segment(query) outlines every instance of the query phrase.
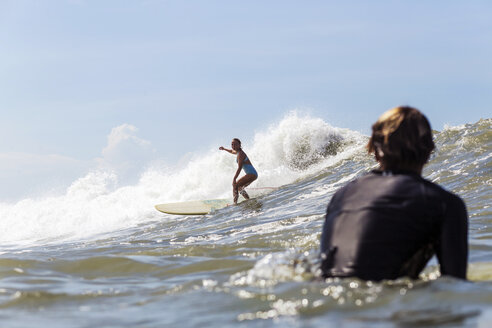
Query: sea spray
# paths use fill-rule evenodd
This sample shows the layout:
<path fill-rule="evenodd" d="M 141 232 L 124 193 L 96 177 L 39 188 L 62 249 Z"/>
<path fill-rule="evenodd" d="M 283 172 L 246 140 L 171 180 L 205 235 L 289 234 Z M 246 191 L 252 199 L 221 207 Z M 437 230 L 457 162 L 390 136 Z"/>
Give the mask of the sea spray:
<path fill-rule="evenodd" d="M 92 171 L 78 179 L 69 186 L 63 195 L 25 199 L 13 204 L 0 204 L 0 230 L 5 232 L 0 236 L 0 245 L 23 243 L 49 243 L 83 239 L 136 226 L 143 222 L 167 219 L 154 210 L 153 206 L 158 203 L 217 198 L 231 198 L 232 178 L 237 168 L 235 157 L 227 153 L 218 151 L 217 147 L 193 156 L 182 166 L 169 166 L 157 161 L 146 164 L 147 169 L 140 175 L 137 183 L 123 186 L 117 171 L 109 168 Z M 326 168 L 360 151 L 362 145 L 367 137 L 350 130 L 333 127 L 322 119 L 290 112 L 281 120 L 264 131 L 257 132 L 252 141 L 243 140 L 243 147 L 259 173 L 259 178 L 251 186 L 252 188 L 277 187 L 295 182 L 316 174 Z M 265 189 L 255 195 L 269 191 Z"/>
<path fill-rule="evenodd" d="M 0 260 L 0 304 L 3 322 L 7 326 L 96 326 L 103 322 L 118 326 L 205 326 L 212 324 L 222 327 L 244 326 L 321 327 L 395 327 L 405 325 L 470 325 L 487 326 L 492 315 L 490 272 L 492 260 L 491 202 L 491 120 L 450 128 L 436 134 L 437 149 L 424 172 L 425 176 L 463 197 L 469 210 L 469 277 L 473 283 L 439 275 L 438 263 L 431 261 L 419 282 L 407 279 L 375 283 L 351 279 L 318 279 L 319 242 L 327 204 L 336 190 L 375 166 L 375 160 L 363 149 L 368 137 L 341 128 L 342 145 L 335 154 L 319 159 L 302 170 L 291 166 L 284 160 L 269 159 L 265 149 L 286 153 L 296 138 L 271 149 L 267 140 L 276 132 L 282 133 L 282 120 L 256 136 L 254 140 L 243 139 L 245 150 L 260 172 L 260 179 L 252 186 L 279 186 L 251 202 L 229 207 L 206 216 L 171 216 L 156 212 L 152 206 L 158 202 L 230 195 L 231 179 L 236 167 L 235 158 L 214 148 L 194 155 L 183 165 L 169 166 L 156 162 L 134 184 L 123 186 L 119 175 L 111 171 L 94 171 L 76 180 L 62 195 L 24 200 L 15 204 L 0 204 L 1 253 Z M 299 116 L 292 129 L 302 126 L 308 118 Z M 210 179 L 196 179 L 201 175 L 211 175 Z M 326 124 L 307 126 L 314 130 Z"/>

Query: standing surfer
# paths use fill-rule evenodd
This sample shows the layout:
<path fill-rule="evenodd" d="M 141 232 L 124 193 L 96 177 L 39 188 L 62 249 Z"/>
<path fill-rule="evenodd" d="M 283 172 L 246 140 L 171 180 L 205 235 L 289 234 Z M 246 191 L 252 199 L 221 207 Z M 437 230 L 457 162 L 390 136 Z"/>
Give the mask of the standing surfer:
<path fill-rule="evenodd" d="M 238 196 L 239 192 L 245 199 L 249 199 L 249 195 L 247 193 L 244 189 L 246 187 L 258 178 L 258 174 L 248 157 L 241 147 L 241 142 L 238 138 L 234 138 L 231 143 L 231 149 L 227 149 L 221 146 L 218 150 L 223 150 L 233 154 L 237 155 L 236 162 L 237 160 L 238 167 L 233 179 L 233 199 L 235 204 L 237 204 Z M 238 180 L 237 179 L 241 171 L 242 168 L 246 175 L 242 177 Z"/>

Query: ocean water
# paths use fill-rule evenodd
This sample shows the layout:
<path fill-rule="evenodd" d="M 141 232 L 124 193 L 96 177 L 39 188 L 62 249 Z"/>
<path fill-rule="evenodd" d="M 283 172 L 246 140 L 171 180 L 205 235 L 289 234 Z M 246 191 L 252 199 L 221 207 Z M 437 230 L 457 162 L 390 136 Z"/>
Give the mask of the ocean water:
<path fill-rule="evenodd" d="M 235 169 L 235 157 L 214 148 L 198 153 L 182 167 L 168 167 L 156 164 L 148 168 L 134 185 L 121 186 L 115 173 L 95 170 L 73 182 L 64 194 L 22 200 L 15 203 L 0 203 L 0 321 L 2 327 L 273 327 L 492 327 L 492 118 L 464 125 L 447 127 L 435 133 L 437 149 L 423 172 L 425 177 L 460 195 L 467 204 L 470 221 L 470 251 L 469 282 L 440 276 L 436 261 L 432 260 L 418 281 L 403 279 L 378 283 L 349 279 L 319 280 L 318 248 L 325 209 L 333 193 L 346 183 L 375 167 L 375 161 L 363 150 L 368 137 L 354 131 L 334 127 L 320 119 L 291 114 L 258 134 L 251 140 L 243 140 L 243 147 L 259 172 L 259 178 L 249 189 L 255 199 L 202 216 L 175 216 L 157 212 L 153 207 L 157 203 L 231 197 L 231 182 Z"/>

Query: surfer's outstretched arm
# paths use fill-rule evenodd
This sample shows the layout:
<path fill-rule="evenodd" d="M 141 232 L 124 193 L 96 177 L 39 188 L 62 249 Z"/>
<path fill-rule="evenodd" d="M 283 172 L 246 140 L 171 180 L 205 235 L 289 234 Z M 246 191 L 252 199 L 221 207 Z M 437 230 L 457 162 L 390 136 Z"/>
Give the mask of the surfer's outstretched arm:
<path fill-rule="evenodd" d="M 232 149 L 228 149 L 222 146 L 218 148 L 220 149 L 218 150 L 223 150 L 235 155 L 236 154 L 238 153 L 236 151 Z"/>

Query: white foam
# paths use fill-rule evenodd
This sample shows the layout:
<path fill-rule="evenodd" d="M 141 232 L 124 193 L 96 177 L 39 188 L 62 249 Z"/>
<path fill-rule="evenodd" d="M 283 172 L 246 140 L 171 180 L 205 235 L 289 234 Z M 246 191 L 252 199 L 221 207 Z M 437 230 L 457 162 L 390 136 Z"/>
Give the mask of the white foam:
<path fill-rule="evenodd" d="M 136 184 L 127 186 L 120 186 L 117 174 L 108 169 L 91 172 L 73 182 L 64 194 L 36 199 L 25 199 L 13 204 L 0 204 L 0 246 L 23 244 L 55 242 L 85 238 L 100 234 L 132 227 L 150 220 L 163 219 L 163 215 L 154 210 L 153 206 L 158 203 L 202 199 L 230 197 L 232 178 L 237 167 L 234 156 L 218 150 L 218 145 L 202 154 L 194 156 L 181 167 L 170 167 L 158 162 L 149 165 Z M 259 178 L 250 187 L 276 187 L 302 179 L 352 154 L 359 149 L 365 137 L 356 132 L 333 127 L 319 118 L 304 116 L 292 112 L 279 122 L 256 134 L 253 141 L 243 140 L 243 147 L 259 173 Z M 337 151 L 337 155 L 326 155 L 331 151 Z"/>

